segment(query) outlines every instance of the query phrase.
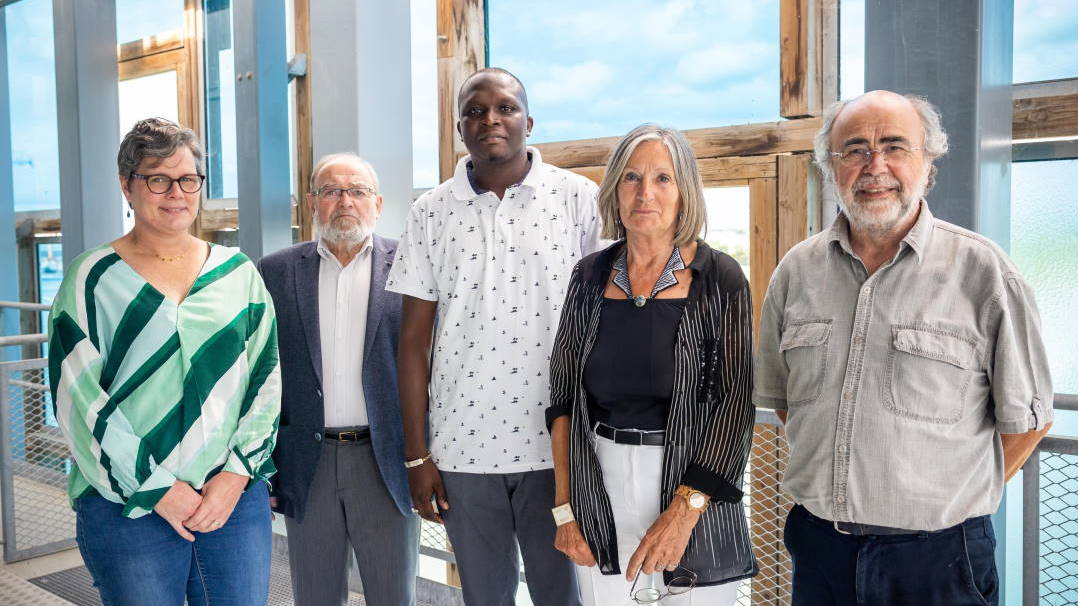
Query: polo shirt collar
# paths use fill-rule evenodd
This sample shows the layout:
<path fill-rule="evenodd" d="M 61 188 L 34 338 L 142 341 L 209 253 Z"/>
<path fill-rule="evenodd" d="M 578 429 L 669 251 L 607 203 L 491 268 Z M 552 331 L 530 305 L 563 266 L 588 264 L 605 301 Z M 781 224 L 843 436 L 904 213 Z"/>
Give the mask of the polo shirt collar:
<path fill-rule="evenodd" d="M 462 200 L 470 200 L 482 195 L 472 186 L 469 176 L 469 166 L 471 159 L 469 154 L 458 160 L 451 183 L 451 190 L 455 198 Z M 517 186 L 527 187 L 537 189 L 541 181 L 541 168 L 542 160 L 540 152 L 530 145 L 527 149 L 531 164 L 529 171 Z"/>

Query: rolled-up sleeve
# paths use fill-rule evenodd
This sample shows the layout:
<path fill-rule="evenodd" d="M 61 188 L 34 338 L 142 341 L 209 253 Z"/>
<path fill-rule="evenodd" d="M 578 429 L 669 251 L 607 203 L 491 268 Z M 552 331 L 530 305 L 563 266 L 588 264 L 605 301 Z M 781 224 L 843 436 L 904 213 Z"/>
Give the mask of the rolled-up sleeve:
<path fill-rule="evenodd" d="M 1018 274 L 1005 275 L 1004 290 L 997 300 L 996 332 L 990 359 L 990 387 L 995 408 L 996 426 L 999 433 L 1018 434 L 1041 429 L 1053 419 L 1052 399 L 1053 393 L 1047 358 L 1041 334 L 1040 318 L 1032 290 Z"/>
<path fill-rule="evenodd" d="M 787 409 L 786 388 L 789 370 L 779 348 L 783 321 L 783 311 L 785 303 L 785 286 L 781 265 L 773 274 L 763 303 L 759 327 L 752 400 L 756 407 L 780 410 Z"/>

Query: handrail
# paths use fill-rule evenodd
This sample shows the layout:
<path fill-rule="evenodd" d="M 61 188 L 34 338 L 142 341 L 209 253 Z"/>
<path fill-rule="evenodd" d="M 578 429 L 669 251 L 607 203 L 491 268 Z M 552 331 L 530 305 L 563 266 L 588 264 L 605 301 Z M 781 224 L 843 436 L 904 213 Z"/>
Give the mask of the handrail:
<path fill-rule="evenodd" d="M 1070 394 L 1056 393 L 1053 398 L 1053 408 L 1057 410 L 1078 411 L 1078 394 Z"/>
<path fill-rule="evenodd" d="M 31 334 L 8 336 L 0 336 L 0 347 L 33 345 L 47 342 L 47 333 L 35 333 Z"/>
<path fill-rule="evenodd" d="M 8 308 L 31 312 L 32 311 L 48 311 L 51 309 L 51 305 L 30 302 L 12 301 L 0 301 L 0 309 L 4 308 Z"/>

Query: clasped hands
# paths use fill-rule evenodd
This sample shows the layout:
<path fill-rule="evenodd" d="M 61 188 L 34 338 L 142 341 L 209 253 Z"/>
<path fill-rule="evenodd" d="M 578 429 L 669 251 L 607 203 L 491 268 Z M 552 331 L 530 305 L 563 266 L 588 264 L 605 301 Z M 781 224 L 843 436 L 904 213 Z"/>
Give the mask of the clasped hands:
<path fill-rule="evenodd" d="M 683 556 L 692 532 L 700 516 L 700 512 L 691 509 L 683 499 L 675 498 L 667 509 L 653 522 L 630 559 L 625 574 L 628 581 L 633 581 L 638 573 L 649 574 L 657 573 L 665 569 L 671 569 L 679 564 Z M 562 552 L 575 564 L 588 567 L 596 565 L 595 559 L 581 532 L 578 522 L 574 520 L 558 527 L 555 539 L 555 548 Z"/>
<path fill-rule="evenodd" d="M 180 536 L 189 541 L 195 541 L 192 532 L 208 533 L 218 529 L 227 521 L 244 490 L 250 478 L 244 475 L 222 471 L 205 483 L 200 494 L 186 482 L 177 480 L 155 506 L 154 511 L 164 519 Z"/>

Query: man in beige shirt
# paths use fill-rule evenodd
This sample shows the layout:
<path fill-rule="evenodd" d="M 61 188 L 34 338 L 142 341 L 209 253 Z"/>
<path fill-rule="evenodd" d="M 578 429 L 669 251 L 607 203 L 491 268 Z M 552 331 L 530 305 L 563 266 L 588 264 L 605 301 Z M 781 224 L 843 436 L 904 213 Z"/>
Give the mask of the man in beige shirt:
<path fill-rule="evenodd" d="M 816 159 L 827 185 L 840 198 L 842 211 L 831 228 L 794 247 L 775 271 L 763 306 L 753 400 L 757 406 L 776 409 L 786 425 L 791 455 L 782 488 L 798 503 L 786 521 L 785 541 L 794 563 L 794 604 L 958 605 L 999 603 L 990 514 L 997 509 L 1005 482 L 1022 465 L 1052 422 L 1051 387 L 1034 296 L 1008 256 L 988 238 L 934 218 L 925 200 L 936 170 L 932 162 L 947 151 L 947 140 L 935 108 L 924 99 L 875 90 L 829 108 L 816 141 Z"/>

